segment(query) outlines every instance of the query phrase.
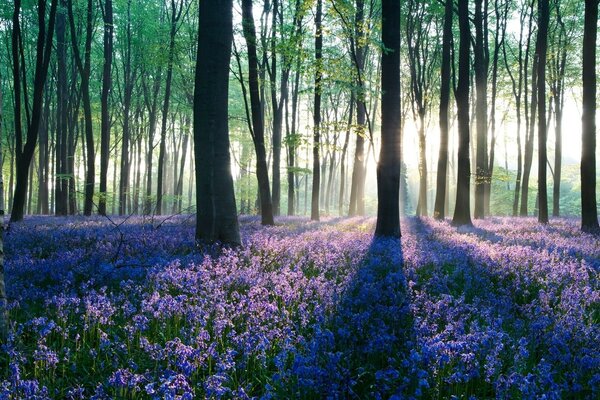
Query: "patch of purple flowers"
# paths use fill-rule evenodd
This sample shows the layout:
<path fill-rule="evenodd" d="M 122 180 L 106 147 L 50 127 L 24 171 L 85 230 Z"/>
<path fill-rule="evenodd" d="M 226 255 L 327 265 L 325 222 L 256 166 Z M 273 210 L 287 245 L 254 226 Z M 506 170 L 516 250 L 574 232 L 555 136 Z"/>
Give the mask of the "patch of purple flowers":
<path fill-rule="evenodd" d="M 117 221 L 118 227 L 102 219 L 30 217 L 21 225 L 13 225 L 5 239 L 7 287 L 9 291 L 11 324 L 8 341 L 0 346 L 0 399 L 99 398 L 191 399 L 196 398 L 509 398 L 597 398 L 600 394 L 600 241 L 579 232 L 576 221 L 561 219 L 544 228 L 530 219 L 492 218 L 458 230 L 441 221 L 410 218 L 403 220 L 403 240 L 372 240 L 373 219 L 355 218 L 312 223 L 302 218 L 281 218 L 277 227 L 261 227 L 256 218 L 243 217 L 241 223 L 244 248 L 195 252 L 193 219 L 181 215 L 165 222 L 137 217 Z"/>

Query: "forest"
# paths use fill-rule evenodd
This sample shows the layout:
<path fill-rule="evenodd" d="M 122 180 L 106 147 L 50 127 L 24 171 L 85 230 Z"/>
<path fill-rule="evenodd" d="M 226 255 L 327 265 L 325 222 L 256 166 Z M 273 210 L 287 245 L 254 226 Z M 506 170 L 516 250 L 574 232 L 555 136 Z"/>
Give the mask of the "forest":
<path fill-rule="evenodd" d="M 9 0 L 0 3 L 0 399 L 539 399 L 595 399 L 600 397 L 600 241 L 597 157 L 598 29 L 600 0 Z"/>

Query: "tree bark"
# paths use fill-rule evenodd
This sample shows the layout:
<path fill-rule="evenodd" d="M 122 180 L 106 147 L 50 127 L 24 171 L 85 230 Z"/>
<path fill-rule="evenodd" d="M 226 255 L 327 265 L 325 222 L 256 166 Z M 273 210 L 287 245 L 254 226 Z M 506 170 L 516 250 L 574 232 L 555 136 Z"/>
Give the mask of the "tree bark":
<path fill-rule="evenodd" d="M 580 171 L 581 171 L 582 231 L 599 232 L 596 193 L 596 126 L 595 122 L 596 112 L 596 49 L 598 10 L 598 0 L 585 0 L 584 34 L 583 43 L 583 66 L 582 71 L 583 93 L 582 138 L 582 153 Z"/>
<path fill-rule="evenodd" d="M 91 45 L 93 37 L 93 0 L 87 0 L 86 25 L 86 32 L 84 48 L 84 56 L 82 60 L 76 38 L 76 33 L 73 10 L 72 0 L 68 0 L 68 11 L 70 27 L 70 32 L 74 57 L 81 79 L 81 93 L 84 111 L 85 133 L 86 161 L 84 209 L 84 216 L 90 216 L 92 212 L 95 180 L 95 157 L 93 127 L 90 94 L 89 89 L 91 69 Z"/>
<path fill-rule="evenodd" d="M 488 123 L 487 100 L 487 79 L 489 63 L 489 58 L 487 34 L 487 16 L 488 0 L 475 0 L 475 5 L 474 24 L 475 28 L 474 65 L 476 92 L 476 163 L 475 186 L 475 201 L 474 216 L 476 219 L 485 218 L 484 201 L 485 203 L 485 188 L 488 177 L 487 170 L 487 135 Z"/>
<path fill-rule="evenodd" d="M 175 48 L 175 40 L 177 29 L 177 24 L 180 18 L 183 8 L 183 2 L 178 9 L 175 0 L 171 0 L 171 12 L 170 29 L 169 48 L 165 89 L 165 95 L 162 110 L 162 118 L 160 139 L 158 164 L 157 179 L 156 214 L 161 215 L 163 204 L 164 179 L 165 169 L 166 143 L 166 134 L 170 102 L 172 79 Z"/>
<path fill-rule="evenodd" d="M 313 173 L 312 186 L 311 209 L 311 220 L 315 221 L 319 221 L 320 217 L 319 203 L 320 185 L 321 181 L 320 158 L 321 101 L 322 69 L 322 47 L 323 43 L 322 18 L 322 0 L 317 0 L 317 4 L 315 20 L 316 29 L 315 34 L 315 75 L 314 100 L 313 121 L 314 125 L 313 144 Z"/>
<path fill-rule="evenodd" d="M 19 17 L 21 4 L 21 0 L 15 0 L 13 18 L 12 52 L 13 56 L 13 84 L 15 96 L 15 141 L 16 179 L 11 216 L 11 222 L 17 222 L 23 220 L 28 183 L 28 175 L 31 162 L 33 157 L 38 136 L 42 113 L 44 88 L 51 56 L 52 44 L 57 6 L 57 0 L 51 0 L 48 26 L 46 30 L 46 1 L 38 0 L 38 31 L 35 61 L 34 84 L 31 112 L 31 117 L 27 124 L 26 142 L 23 144 L 21 117 L 21 109 L 20 90 L 27 94 L 27 88 L 25 82 L 21 82 L 20 75 L 21 67 L 19 61 L 19 43 L 21 39 L 21 34 Z M 26 65 L 22 65 L 23 71 Z"/>
<path fill-rule="evenodd" d="M 110 144 L 109 98 L 112 84 L 111 73 L 112 68 L 113 36 L 113 11 L 112 0 L 104 0 L 104 3 L 101 2 L 104 27 L 103 42 L 104 50 L 103 48 L 104 60 L 102 78 L 101 107 L 101 128 L 100 163 L 100 177 L 99 190 L 98 213 L 101 215 L 106 215 L 108 172 Z"/>
<path fill-rule="evenodd" d="M 242 17 L 243 31 L 248 50 L 249 84 L 253 138 L 257 159 L 257 176 L 259 191 L 261 214 L 261 221 L 263 225 L 274 225 L 272 201 L 269 182 L 264 135 L 264 123 L 259 90 L 258 63 L 256 44 L 256 35 L 252 9 L 252 0 L 242 0 Z"/>
<path fill-rule="evenodd" d="M 382 88 L 381 107 L 381 142 L 380 153 L 377 170 L 378 205 L 377 220 L 375 232 L 375 237 L 393 237 L 397 238 L 401 237 L 399 199 L 400 171 L 400 130 L 401 126 L 400 113 L 400 22 L 400 2 L 396 0 L 382 0 L 382 41 L 386 51 L 382 53 L 381 70 L 381 82 Z"/>
<path fill-rule="evenodd" d="M 196 240 L 209 243 L 220 242 L 231 245 L 241 244 L 233 183 L 230 166 L 228 112 L 229 67 L 233 35 L 232 18 L 232 0 L 216 0 L 209 2 L 204 0 L 199 2 L 199 23 L 194 96 L 194 140 L 197 214 L 196 229 Z"/>
<path fill-rule="evenodd" d="M 439 121 L 440 125 L 440 145 L 437 169 L 436 194 L 434 209 L 434 217 L 442 221 L 445 217 L 445 205 L 448 194 L 446 191 L 448 176 L 448 122 L 448 114 L 450 97 L 451 69 L 452 32 L 453 10 L 453 0 L 446 0 L 445 4 L 443 34 L 441 76 L 440 99 Z"/>
<path fill-rule="evenodd" d="M 455 210 L 452 223 L 456 226 L 472 224 L 470 214 L 470 175 L 469 142 L 470 137 L 469 130 L 469 81 L 470 69 L 469 50 L 470 42 L 469 21 L 468 0 L 458 0 L 458 15 L 460 36 L 459 51 L 459 60 L 458 85 L 455 91 L 457 110 L 459 139 L 458 160 L 457 185 L 457 190 Z"/>
<path fill-rule="evenodd" d="M 547 133 L 546 110 L 546 72 L 547 44 L 549 17 L 549 0 L 538 0 L 538 22 L 539 26 L 538 31 L 536 50 L 538 61 L 538 161 L 538 186 L 539 208 L 538 221 L 543 224 L 548 224 L 547 174 Z"/>

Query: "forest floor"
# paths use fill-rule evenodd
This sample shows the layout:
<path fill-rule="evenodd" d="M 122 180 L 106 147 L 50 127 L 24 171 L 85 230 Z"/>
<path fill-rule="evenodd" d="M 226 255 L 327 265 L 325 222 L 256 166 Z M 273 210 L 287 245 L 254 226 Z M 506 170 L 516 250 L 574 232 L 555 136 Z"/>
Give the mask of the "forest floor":
<path fill-rule="evenodd" d="M 24 223 L 12 225 L 5 236 L 6 276 L 11 322 L 9 341 L 0 347 L 0 399 L 166 398 L 171 399 L 214 398 L 470 398 L 600 398 L 600 240 L 579 231 L 577 221 L 560 218 L 541 228 L 534 219 L 491 218 L 471 228 L 456 229 L 431 219 L 406 218 L 402 222 L 402 241 L 372 241 L 374 218 L 330 219 L 315 224 L 303 218 L 279 218 L 275 227 L 262 227 L 255 217 L 241 217 L 243 249 L 194 249 L 194 216 L 171 217 L 93 218 L 28 217 Z"/>

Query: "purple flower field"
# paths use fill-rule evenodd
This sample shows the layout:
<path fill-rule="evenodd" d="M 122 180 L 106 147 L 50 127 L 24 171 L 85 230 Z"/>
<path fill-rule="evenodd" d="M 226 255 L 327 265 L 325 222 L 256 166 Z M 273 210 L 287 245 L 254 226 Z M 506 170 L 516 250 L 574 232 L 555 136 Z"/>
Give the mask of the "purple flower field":
<path fill-rule="evenodd" d="M 402 241 L 372 241 L 373 218 L 331 219 L 315 224 L 301 218 L 279 218 L 277 227 L 262 227 L 255 217 L 240 218 L 244 249 L 222 250 L 210 248 L 194 251 L 194 217 L 179 216 L 167 220 L 136 217 L 125 219 L 28 217 L 23 224 L 13 225 L 5 237 L 6 273 L 11 325 L 8 343 L 0 347 L 0 399 L 85 399 L 302 398 L 361 399 L 600 398 L 600 240 L 579 231 L 578 220 L 559 219 L 544 227 L 532 219 L 491 218 L 467 230 L 429 219 L 404 218 Z"/>

